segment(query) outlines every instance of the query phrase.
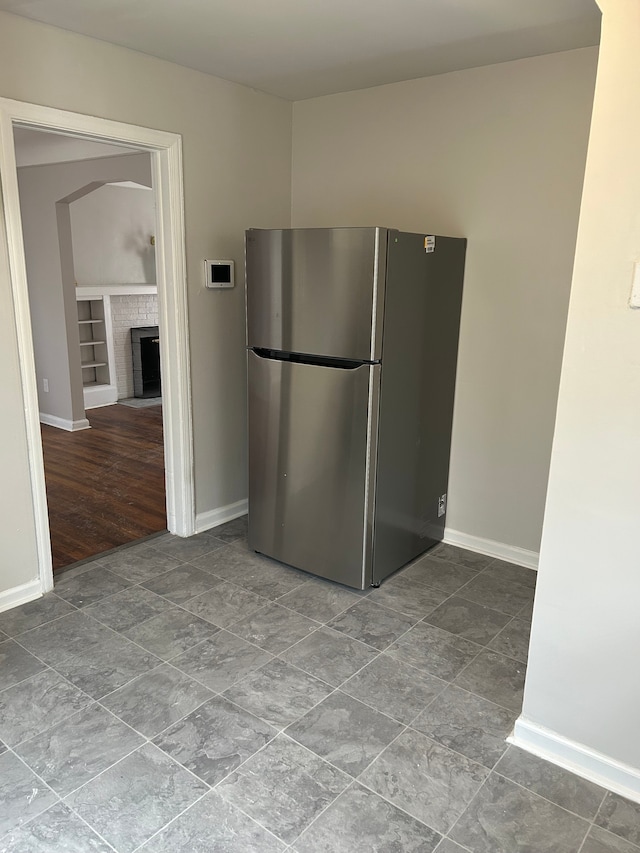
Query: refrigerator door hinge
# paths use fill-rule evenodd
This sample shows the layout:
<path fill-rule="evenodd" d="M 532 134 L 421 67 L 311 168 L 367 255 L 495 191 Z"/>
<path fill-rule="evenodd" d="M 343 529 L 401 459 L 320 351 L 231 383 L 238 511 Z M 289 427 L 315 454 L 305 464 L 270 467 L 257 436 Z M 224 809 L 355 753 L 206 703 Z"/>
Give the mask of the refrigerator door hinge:
<path fill-rule="evenodd" d="M 446 512 L 447 494 L 445 493 L 438 498 L 438 517 L 444 516 Z"/>

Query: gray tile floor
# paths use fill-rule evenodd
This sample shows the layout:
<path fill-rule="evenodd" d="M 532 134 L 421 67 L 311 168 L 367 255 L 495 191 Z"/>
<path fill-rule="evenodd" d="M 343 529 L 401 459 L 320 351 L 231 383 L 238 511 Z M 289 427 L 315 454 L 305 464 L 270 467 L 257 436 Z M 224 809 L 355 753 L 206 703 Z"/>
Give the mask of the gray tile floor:
<path fill-rule="evenodd" d="M 0 853 L 134 853 L 242 853 L 246 851 L 323 853 L 640 853 L 640 806 L 505 744 L 522 700 L 535 573 L 445 545 L 390 578 L 380 589 L 360 593 L 314 578 L 251 553 L 246 546 L 244 518 L 186 541 L 165 535 L 60 574 L 53 594 L 0 616 Z"/>

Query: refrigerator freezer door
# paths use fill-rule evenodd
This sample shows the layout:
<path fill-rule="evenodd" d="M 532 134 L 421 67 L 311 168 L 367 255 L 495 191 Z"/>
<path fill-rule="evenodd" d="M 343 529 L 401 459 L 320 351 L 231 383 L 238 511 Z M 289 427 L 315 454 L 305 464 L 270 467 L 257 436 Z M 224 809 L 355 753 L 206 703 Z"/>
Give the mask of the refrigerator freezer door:
<path fill-rule="evenodd" d="M 466 241 L 458 238 L 435 237 L 390 231 L 385 316 L 385 353 L 382 365 L 376 491 L 374 581 L 378 582 L 443 538 L 451 438 Z M 434 239 L 434 251 L 425 251 L 428 239 Z"/>
<path fill-rule="evenodd" d="M 381 355 L 387 230 L 378 228 L 335 228 L 327 229 L 250 230 L 246 234 L 247 333 L 249 347 L 364 361 L 380 360 Z"/>
<path fill-rule="evenodd" d="M 370 423 L 368 411 L 376 412 L 380 365 L 343 369 L 263 358 L 250 350 L 248 354 L 249 399 L 249 547 L 280 561 L 360 590 L 370 584 L 372 561 L 371 534 L 373 472 L 368 451 L 375 441 L 375 423 Z"/>

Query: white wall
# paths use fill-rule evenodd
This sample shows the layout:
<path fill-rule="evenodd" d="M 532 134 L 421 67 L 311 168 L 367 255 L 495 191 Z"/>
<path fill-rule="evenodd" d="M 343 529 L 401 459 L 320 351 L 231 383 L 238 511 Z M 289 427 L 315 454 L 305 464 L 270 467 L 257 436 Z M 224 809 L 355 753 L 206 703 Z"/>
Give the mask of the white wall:
<path fill-rule="evenodd" d="M 475 536 L 537 552 L 539 545 L 559 373 L 597 58 L 595 47 L 299 102 L 294 105 L 292 218 L 294 226 L 376 225 L 469 238 L 453 441 L 448 527 Z"/>
<path fill-rule="evenodd" d="M 628 308 L 633 263 L 640 260 L 640 162 L 637 133 L 640 129 L 640 6 L 636 0 L 601 0 L 604 15 L 601 50 L 564 353 L 523 714 L 524 719 L 635 769 L 635 797 L 640 800 L 640 683 L 637 659 L 640 646 L 640 550 L 638 542 L 640 511 L 640 311 Z"/>
<path fill-rule="evenodd" d="M 244 299 L 242 286 L 226 292 L 204 291 L 200 261 L 207 257 L 229 257 L 243 263 L 243 233 L 246 227 L 282 227 L 290 224 L 291 103 L 148 56 L 0 12 L 0 95 L 182 134 L 184 157 L 186 240 L 194 415 L 196 507 L 200 514 L 232 503 L 246 497 Z M 25 441 L 18 368 L 15 356 L 2 360 L 4 417 L 0 430 L 0 470 L 12 472 L 16 501 L 9 516 L 2 516 L 0 531 L 4 556 L 0 568 L 0 591 L 16 583 L 5 568 L 4 554 L 10 554 L 21 575 L 35 576 L 33 536 L 14 520 L 31 518 L 26 453 L 15 449 Z M 0 341 L 12 354 L 15 338 L 9 287 L 0 289 Z"/>
<path fill-rule="evenodd" d="M 151 241 L 155 231 L 155 194 L 152 190 L 106 185 L 71 203 L 70 207 L 74 264 L 76 281 L 80 285 L 107 285 L 123 283 L 155 283 L 155 251 Z"/>
<path fill-rule="evenodd" d="M 40 412 L 67 421 L 78 421 L 84 418 L 84 411 L 73 262 L 62 249 L 71 245 L 59 229 L 68 232 L 70 210 L 81 201 L 74 201 L 62 211 L 57 203 L 94 182 L 116 180 L 135 180 L 141 183 L 151 184 L 150 158 L 146 152 L 105 158 L 18 168 L 18 177 L 38 389 Z M 48 380 L 49 392 L 43 390 L 43 378 Z"/>

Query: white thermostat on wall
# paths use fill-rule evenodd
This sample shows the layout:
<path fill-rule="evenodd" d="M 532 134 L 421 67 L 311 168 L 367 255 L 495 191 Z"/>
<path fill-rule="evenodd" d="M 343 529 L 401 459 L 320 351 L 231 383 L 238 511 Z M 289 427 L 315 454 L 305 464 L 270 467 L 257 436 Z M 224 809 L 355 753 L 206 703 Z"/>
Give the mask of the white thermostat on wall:
<path fill-rule="evenodd" d="M 209 260 L 205 259 L 204 263 L 205 281 L 205 286 L 211 289 L 232 288 L 234 285 L 234 260 Z"/>

